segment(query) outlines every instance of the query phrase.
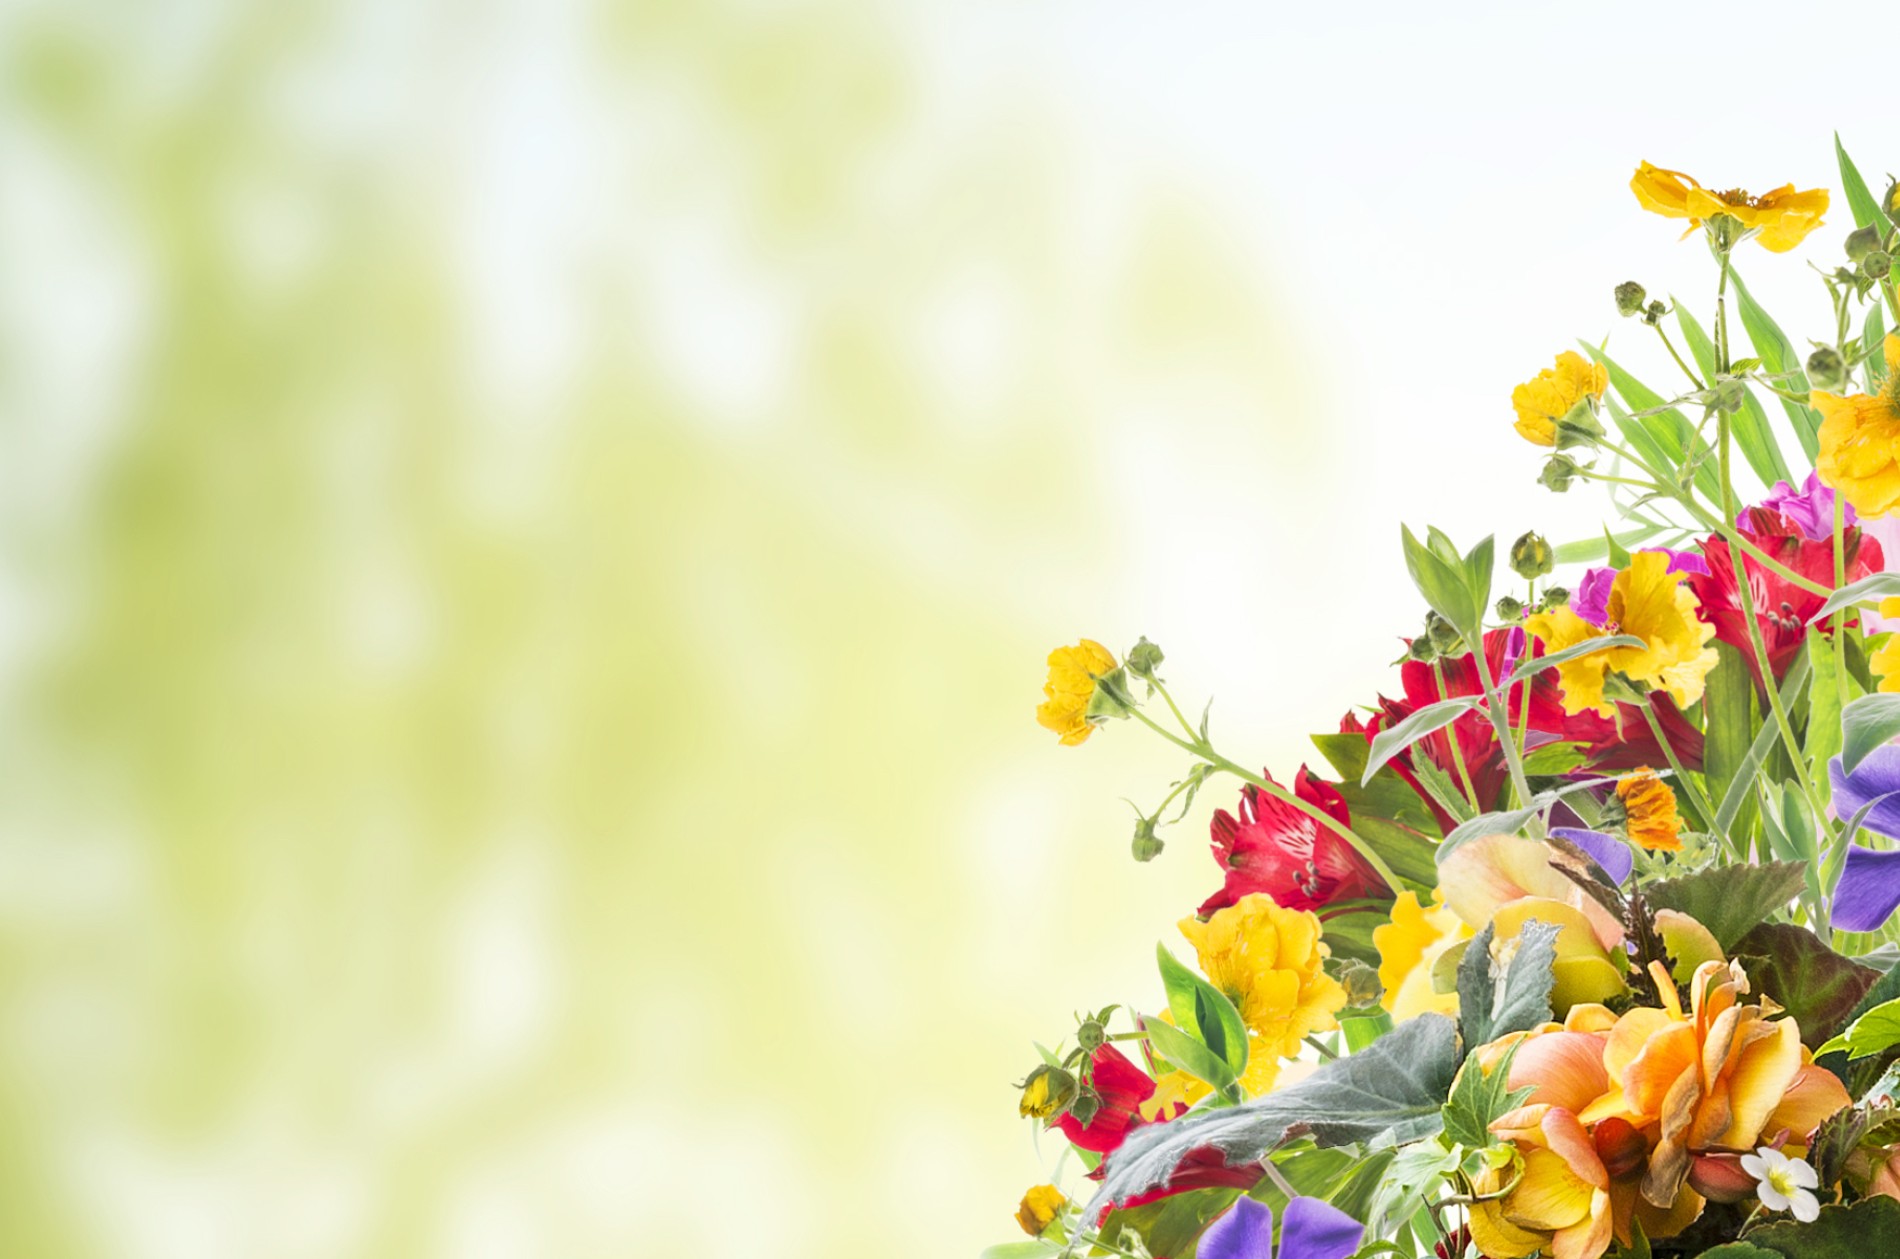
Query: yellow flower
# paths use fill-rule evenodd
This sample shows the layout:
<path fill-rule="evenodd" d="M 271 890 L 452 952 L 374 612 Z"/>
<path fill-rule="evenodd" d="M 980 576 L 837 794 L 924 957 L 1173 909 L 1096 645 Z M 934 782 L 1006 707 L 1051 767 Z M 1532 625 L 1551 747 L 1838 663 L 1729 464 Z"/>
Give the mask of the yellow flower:
<path fill-rule="evenodd" d="M 1016 1219 L 1025 1232 L 1033 1236 L 1038 1236 L 1046 1230 L 1067 1204 L 1068 1200 L 1054 1185 L 1045 1184 L 1032 1187 L 1023 1197 L 1016 1215 Z"/>
<path fill-rule="evenodd" d="M 1660 551 L 1634 554 L 1629 567 L 1616 574 L 1608 597 L 1606 625 L 1591 625 L 1566 606 L 1528 617 L 1525 627 L 1553 653 L 1597 637 L 1621 634 L 1644 639 L 1644 647 L 1615 647 L 1591 652 L 1558 666 L 1566 714 L 1575 714 L 1589 708 L 1605 718 L 1614 716 L 1615 706 L 1603 693 L 1606 674 L 1618 671 L 1648 689 L 1666 689 L 1679 707 L 1687 707 L 1702 698 L 1706 675 L 1720 660 L 1710 643 L 1716 628 L 1697 619 L 1698 600 L 1683 582 L 1683 573 L 1669 573 L 1669 557 Z"/>
<path fill-rule="evenodd" d="M 1048 676 L 1044 686 L 1045 701 L 1036 710 L 1037 723 L 1059 734 L 1061 745 L 1072 746 L 1085 742 L 1097 724 L 1088 718 L 1087 711 L 1096 686 L 1095 678 L 1115 671 L 1115 657 L 1100 643 L 1084 638 L 1076 646 L 1055 648 L 1047 658 Z"/>
<path fill-rule="evenodd" d="M 1881 680 L 1877 689 L 1883 692 L 1900 692 L 1900 634 L 1895 634 L 1873 653 L 1869 662 L 1872 670 Z M 1900 597 L 1889 597 L 1882 600 L 1879 611 L 1882 618 L 1900 618 Z"/>
<path fill-rule="evenodd" d="M 1815 390 L 1809 399 L 1822 416 L 1816 469 L 1823 482 L 1841 492 L 1863 518 L 1886 516 L 1900 505 L 1900 332 L 1885 337 L 1884 350 L 1889 372 L 1878 394 L 1839 396 Z"/>
<path fill-rule="evenodd" d="M 1575 351 L 1565 351 L 1557 356 L 1554 367 L 1542 370 L 1531 380 L 1515 387 L 1511 400 L 1517 415 L 1515 430 L 1533 444 L 1549 447 L 1556 445 L 1558 421 L 1586 397 L 1601 397 L 1608 384 L 1607 371 L 1603 365 L 1590 363 Z"/>
<path fill-rule="evenodd" d="M 1649 851 L 1679 851 L 1682 846 L 1678 835 L 1679 823 L 1674 792 L 1653 770 L 1642 768 L 1618 779 L 1615 790 L 1626 811 L 1625 829 L 1630 839 Z"/>
<path fill-rule="evenodd" d="M 1397 1023 L 1428 1011 L 1455 1015 L 1459 1004 L 1456 992 L 1438 993 L 1433 990 L 1432 971 L 1439 958 L 1457 942 L 1473 937 L 1473 930 L 1442 904 L 1442 893 L 1434 890 L 1432 907 L 1426 910 L 1412 891 L 1401 892 L 1390 911 L 1390 922 L 1373 930 L 1372 942 L 1382 958 L 1377 974 L 1385 990 L 1381 1002 Z"/>
<path fill-rule="evenodd" d="M 1249 1044 L 1278 1058 L 1294 1056 L 1307 1033 L 1337 1027 L 1333 1014 L 1347 1004 L 1344 989 L 1320 968 L 1327 952 L 1320 940 L 1320 922 L 1312 912 L 1285 910 L 1264 893 L 1251 893 L 1232 906 L 1219 910 L 1205 924 L 1190 916 L 1179 923 L 1182 933 L 1197 950 L 1200 967 L 1210 982 L 1234 1002 L 1247 1026 L 1260 1037 Z"/>
<path fill-rule="evenodd" d="M 1690 230 L 1721 214 L 1739 221 L 1744 228 L 1759 231 L 1757 238 L 1764 247 L 1776 253 L 1790 251 L 1823 222 L 1830 196 L 1825 188 L 1797 192 L 1791 183 L 1756 197 L 1738 189 L 1719 192 L 1704 189 L 1696 180 L 1682 173 L 1658 168 L 1645 161 L 1641 163 L 1629 185 L 1643 208 L 1667 217 L 1689 220 Z"/>
<path fill-rule="evenodd" d="M 1073 1076 L 1065 1070 L 1045 1064 L 1037 1067 L 1024 1081 L 1022 1095 L 1019 1101 L 1019 1114 L 1023 1117 L 1050 1119 L 1064 1111 L 1076 1095 L 1077 1085 Z"/>

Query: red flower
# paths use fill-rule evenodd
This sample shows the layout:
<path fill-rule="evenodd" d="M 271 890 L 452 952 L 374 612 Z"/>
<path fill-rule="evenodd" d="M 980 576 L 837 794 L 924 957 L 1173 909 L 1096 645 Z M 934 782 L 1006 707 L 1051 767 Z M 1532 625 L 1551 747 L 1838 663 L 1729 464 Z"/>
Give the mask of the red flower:
<path fill-rule="evenodd" d="M 1249 784 L 1243 789 L 1237 816 L 1219 809 L 1211 824 L 1212 848 L 1226 875 L 1223 887 L 1199 908 L 1203 917 L 1234 904 L 1249 893 L 1264 892 L 1284 908 L 1315 911 L 1335 901 L 1379 898 L 1388 894 L 1382 879 L 1355 849 L 1332 830 L 1298 808 Z M 1350 826 L 1350 812 L 1334 786 L 1312 776 L 1304 764 L 1295 778 L 1294 794 L 1345 826 Z"/>
<path fill-rule="evenodd" d="M 1104 1043 L 1093 1052 L 1090 1083 L 1100 1098 L 1100 1106 L 1086 1126 L 1071 1114 L 1063 1113 L 1058 1122 L 1068 1139 L 1079 1148 L 1099 1153 L 1108 1153 L 1119 1147 L 1129 1130 L 1145 1122 L 1139 1113 L 1141 1105 L 1154 1095 L 1155 1081 L 1112 1045 Z"/>
<path fill-rule="evenodd" d="M 1826 597 L 1800 587 L 1745 555 L 1745 569 L 1756 617 L 1774 675 L 1779 680 L 1804 641 L 1809 621 Z M 1715 626 L 1717 639 L 1738 649 L 1759 686 L 1762 680 L 1741 608 L 1740 592 L 1728 543 L 1712 536 L 1701 544 L 1710 572 L 1707 576 L 1691 573 L 1686 580 L 1700 604 L 1700 619 Z M 1768 508 L 1754 507 L 1743 513 L 1742 536 L 1781 564 L 1824 588 L 1835 587 L 1832 538 L 1811 541 L 1795 523 Z M 1882 570 L 1885 560 L 1878 540 L 1851 526 L 1843 534 L 1846 582 L 1852 582 Z"/>
<path fill-rule="evenodd" d="M 1250 1189 L 1263 1177 L 1264 1171 L 1259 1161 L 1229 1167 L 1223 1154 L 1216 1146 L 1196 1147 L 1188 1152 L 1161 1186 L 1129 1196 L 1119 1203 L 1091 1205 L 1091 1212 L 1099 1216 L 1109 1209 L 1128 1210 L 1168 1197 L 1200 1188 L 1219 1187 Z M 1089 1180 L 1103 1180 L 1105 1165 L 1090 1173 Z"/>

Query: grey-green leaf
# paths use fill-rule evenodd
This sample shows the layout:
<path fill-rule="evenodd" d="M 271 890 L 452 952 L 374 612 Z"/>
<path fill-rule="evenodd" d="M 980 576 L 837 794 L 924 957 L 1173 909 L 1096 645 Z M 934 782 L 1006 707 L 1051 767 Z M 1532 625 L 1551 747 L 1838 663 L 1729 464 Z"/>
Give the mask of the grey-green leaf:
<path fill-rule="evenodd" d="M 1461 696 L 1430 704 L 1414 712 L 1395 725 L 1382 730 L 1374 737 L 1360 782 L 1363 787 L 1387 762 L 1418 740 L 1450 724 L 1481 702 L 1479 696 Z"/>
<path fill-rule="evenodd" d="M 1851 773 L 1871 751 L 1900 734 L 1900 693 L 1881 692 L 1857 698 L 1842 711 L 1841 757 L 1844 771 Z"/>

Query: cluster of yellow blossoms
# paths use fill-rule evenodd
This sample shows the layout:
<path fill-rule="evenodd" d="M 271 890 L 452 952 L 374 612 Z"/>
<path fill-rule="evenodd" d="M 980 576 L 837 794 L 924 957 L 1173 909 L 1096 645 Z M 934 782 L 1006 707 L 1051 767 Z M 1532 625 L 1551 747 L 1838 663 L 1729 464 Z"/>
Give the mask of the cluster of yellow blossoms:
<path fill-rule="evenodd" d="M 1599 637 L 1630 635 L 1644 640 L 1644 646 L 1615 647 L 1581 656 L 1559 666 L 1564 709 L 1574 714 L 1589 708 L 1605 718 L 1615 715 L 1615 702 L 1604 694 L 1605 678 L 1615 671 L 1652 690 L 1666 690 L 1679 707 L 1688 707 L 1702 698 L 1707 673 L 1719 662 L 1718 654 L 1711 644 L 1717 630 L 1698 618 L 1698 601 L 1684 582 L 1685 573 L 1670 571 L 1669 557 L 1661 552 L 1640 552 L 1612 580 L 1604 626 L 1593 625 L 1565 605 L 1529 616 L 1524 625 L 1553 653 Z"/>
<path fill-rule="evenodd" d="M 1600 1004 L 1575 1005 L 1563 1021 L 1504 1038 L 1475 1052 L 1464 1070 L 1497 1070 L 1513 1047 L 1507 1084 L 1532 1090 L 1522 1106 L 1493 1122 L 1492 1132 L 1515 1150 L 1519 1160 L 1481 1176 L 1470 1218 L 1473 1240 L 1490 1259 L 1518 1259 L 1540 1252 L 1562 1259 L 1598 1259 L 1614 1238 L 1629 1245 L 1635 1221 L 1649 1238 L 1674 1237 L 1697 1218 L 1709 1196 L 1731 1201 L 1753 1182 L 1732 1163 L 1764 1140 L 1804 1146 L 1819 1122 L 1851 1100 L 1834 1075 L 1814 1065 L 1793 1018 L 1775 1019 L 1773 1003 L 1743 1004 L 1748 987 L 1739 965 L 1711 959 L 1697 967 L 1689 983 L 1691 1007 L 1682 1010 L 1674 978 L 1656 962 L 1651 971 L 1663 1007 L 1636 1007 L 1619 1016 Z"/>

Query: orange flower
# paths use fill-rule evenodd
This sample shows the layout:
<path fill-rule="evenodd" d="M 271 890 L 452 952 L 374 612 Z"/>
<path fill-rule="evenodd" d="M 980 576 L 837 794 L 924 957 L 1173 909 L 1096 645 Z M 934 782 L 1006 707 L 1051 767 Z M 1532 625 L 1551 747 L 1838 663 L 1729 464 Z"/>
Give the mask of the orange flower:
<path fill-rule="evenodd" d="M 1643 208 L 1667 217 L 1689 220 L 1691 230 L 1721 215 L 1738 221 L 1743 228 L 1756 233 L 1763 247 L 1778 254 L 1792 249 L 1821 224 L 1830 201 L 1826 189 L 1796 191 L 1792 183 L 1755 197 L 1739 189 L 1718 192 L 1707 190 L 1687 174 L 1658 168 L 1644 160 L 1629 184 Z"/>
<path fill-rule="evenodd" d="M 1642 768 L 1619 778 L 1615 790 L 1626 811 L 1625 829 L 1630 839 L 1649 851 L 1677 851 L 1681 849 L 1676 801 L 1673 790 L 1649 768 Z"/>

